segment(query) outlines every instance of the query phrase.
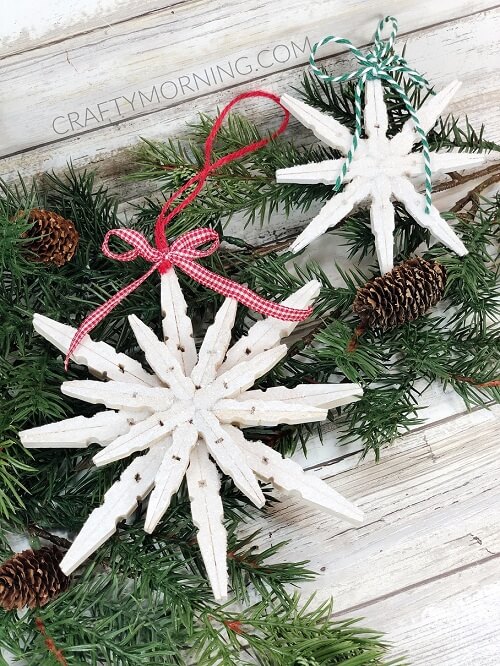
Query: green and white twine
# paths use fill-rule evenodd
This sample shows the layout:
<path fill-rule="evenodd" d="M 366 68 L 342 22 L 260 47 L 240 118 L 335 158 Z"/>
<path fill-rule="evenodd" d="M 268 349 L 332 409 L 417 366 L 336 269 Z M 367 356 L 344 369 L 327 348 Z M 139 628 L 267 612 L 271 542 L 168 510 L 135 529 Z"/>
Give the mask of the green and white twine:
<path fill-rule="evenodd" d="M 327 36 L 313 46 L 309 59 L 310 65 L 314 73 L 319 79 L 329 82 L 346 82 L 357 78 L 354 96 L 355 110 L 355 128 L 352 143 L 342 167 L 341 173 L 335 184 L 335 190 L 339 190 L 345 178 L 357 148 L 362 131 L 362 97 L 366 80 L 383 79 L 393 88 L 403 101 L 412 119 L 422 144 L 423 151 L 425 178 L 425 191 L 426 213 L 430 212 L 432 200 L 432 174 L 430 162 L 430 149 L 426 135 L 419 121 L 417 113 L 408 96 L 402 87 L 394 78 L 394 74 L 401 72 L 420 87 L 429 87 L 428 81 L 416 71 L 410 67 L 403 57 L 393 52 L 394 41 L 398 30 L 398 24 L 396 18 L 389 15 L 379 22 L 374 38 L 374 48 L 365 55 L 347 39 L 335 36 Z M 328 75 L 316 65 L 315 59 L 318 48 L 330 42 L 344 45 L 351 51 L 360 64 L 359 68 L 352 72 L 336 76 Z M 391 24 L 391 33 L 386 40 L 382 40 L 382 33 L 386 22 Z"/>

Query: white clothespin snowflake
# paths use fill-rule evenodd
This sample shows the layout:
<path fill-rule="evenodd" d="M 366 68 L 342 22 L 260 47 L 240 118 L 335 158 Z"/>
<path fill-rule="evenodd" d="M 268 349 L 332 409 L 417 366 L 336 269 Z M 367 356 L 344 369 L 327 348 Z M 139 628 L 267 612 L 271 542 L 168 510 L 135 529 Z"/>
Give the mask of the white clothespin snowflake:
<path fill-rule="evenodd" d="M 139 500 L 150 495 L 144 529 L 151 534 L 166 511 L 173 495 L 186 475 L 193 520 L 198 530 L 198 542 L 215 597 L 222 600 L 227 593 L 226 537 L 216 464 L 255 505 L 263 507 L 265 499 L 257 479 L 273 483 L 275 487 L 298 494 L 307 502 L 355 523 L 362 521 L 362 512 L 316 476 L 305 473 L 299 465 L 260 442 L 247 440 L 241 429 L 249 426 L 305 423 L 324 420 L 328 409 L 354 401 L 362 395 L 362 389 L 356 384 L 322 384 L 300 385 L 293 389 L 278 387 L 261 390 L 249 390 L 256 380 L 267 372 L 285 356 L 287 349 L 280 341 L 294 330 L 297 323 L 268 318 L 255 323 L 244 337 L 229 348 L 238 301 L 226 299 L 208 330 L 198 353 L 193 339 L 192 322 L 186 314 L 186 304 L 174 270 L 161 276 L 161 299 L 164 340 L 160 341 L 150 328 L 133 315 L 128 320 L 154 374 L 147 373 L 141 364 L 103 342 L 93 342 L 87 334 L 71 358 L 107 381 L 86 380 L 64 382 L 62 388 L 63 394 L 95 404 L 103 404 L 107 409 L 89 418 L 80 416 L 20 433 L 22 443 L 29 448 L 79 448 L 96 442 L 104 447 L 94 458 L 95 465 L 104 465 L 142 451 L 147 453 L 134 459 L 106 494 L 102 505 L 93 511 L 61 563 L 62 570 L 69 575 L 114 533 L 118 522 L 132 514 Z M 34 317 L 35 329 L 65 354 L 76 332 L 73 328 L 38 314 Z M 319 292 L 319 283 L 311 281 L 284 302 L 287 306 L 300 308 L 310 304 Z"/>
<path fill-rule="evenodd" d="M 328 36 L 314 46 L 310 58 L 311 67 L 318 78 L 329 81 L 340 82 L 358 78 L 355 93 L 355 130 L 354 134 L 333 118 L 286 94 L 281 97 L 281 104 L 322 141 L 346 155 L 346 159 L 329 160 L 277 170 L 276 175 L 278 183 L 333 184 L 338 189 L 342 183 L 347 183 L 343 191 L 333 196 L 289 248 L 295 252 L 304 248 L 330 228 L 334 227 L 358 205 L 369 199 L 371 224 L 380 271 L 385 274 L 393 268 L 393 235 L 395 226 L 392 199 L 400 202 L 419 225 L 430 230 L 438 240 L 460 256 L 467 254 L 467 250 L 456 234 L 431 203 L 431 178 L 432 174 L 479 166 L 485 159 L 482 155 L 454 152 L 430 152 L 426 137 L 460 86 L 460 82 L 454 81 L 436 95 L 428 98 L 416 111 L 401 85 L 394 78 L 394 73 L 406 73 L 417 85 L 427 85 L 425 79 L 409 67 L 404 59 L 392 51 L 398 23 L 393 17 L 387 17 L 379 23 L 374 39 L 374 50 L 365 55 L 344 38 Z M 314 59 L 318 47 L 332 41 L 340 43 L 354 54 L 360 65 L 358 70 L 344 75 L 330 76 L 316 66 Z M 411 116 L 394 138 L 387 138 L 388 118 L 381 80 L 385 80 L 402 99 Z M 390 22 L 393 29 L 388 40 L 384 41 L 381 36 L 384 24 Z M 425 177 L 425 194 L 420 194 L 413 184 Z M 412 152 L 413 145 L 420 141 L 423 145 L 423 153 Z M 362 114 L 366 138 L 361 138 Z M 362 112 L 362 89 L 365 93 L 365 106 Z"/>
<path fill-rule="evenodd" d="M 366 82 L 365 93 L 364 124 L 366 139 L 361 138 L 344 180 L 347 184 L 341 192 L 334 195 L 291 245 L 291 250 L 297 252 L 304 248 L 330 228 L 334 227 L 358 205 L 370 199 L 370 217 L 381 274 L 393 269 L 393 236 L 395 225 L 392 199 L 401 202 L 418 224 L 430 230 L 437 239 L 460 256 L 468 254 L 464 244 L 433 205 L 427 214 L 425 196 L 417 191 L 412 181 L 422 179 L 424 164 L 422 153 L 412 151 L 412 147 L 419 139 L 411 119 L 406 122 L 401 131 L 391 139 L 386 136 L 388 120 L 381 81 L 374 80 Z M 280 102 L 304 125 L 313 131 L 316 136 L 330 146 L 348 154 L 353 138 L 350 131 L 337 121 L 285 93 Z M 335 184 L 341 173 L 344 159 L 337 159 L 280 169 L 276 173 L 277 183 L 316 183 Z M 482 155 L 459 152 L 436 152 L 430 151 L 432 174 L 479 166 L 485 160 Z M 459 81 L 454 81 L 438 94 L 429 98 L 418 111 L 421 126 L 428 132 L 460 86 Z"/>

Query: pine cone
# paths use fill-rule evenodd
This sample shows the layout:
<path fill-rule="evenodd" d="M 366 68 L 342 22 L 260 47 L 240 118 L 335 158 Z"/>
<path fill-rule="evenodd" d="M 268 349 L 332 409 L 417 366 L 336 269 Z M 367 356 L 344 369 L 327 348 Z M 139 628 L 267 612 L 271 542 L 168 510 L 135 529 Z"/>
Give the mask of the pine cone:
<path fill-rule="evenodd" d="M 59 564 L 62 558 L 62 553 L 56 546 L 51 547 L 43 547 L 36 551 L 26 550 L 17 554 L 0 566 L 0 606 L 8 611 L 25 607 L 33 608 L 43 606 L 69 588 L 70 579 L 60 569 Z"/>
<path fill-rule="evenodd" d="M 23 236 L 33 240 L 27 245 L 34 260 L 55 265 L 59 267 L 71 260 L 75 253 L 79 239 L 79 235 L 73 223 L 56 213 L 39 209 L 31 209 L 28 220 L 34 224 Z"/>
<path fill-rule="evenodd" d="M 359 288 L 353 304 L 353 311 L 359 316 L 363 327 L 374 329 L 387 330 L 416 319 L 422 315 L 442 298 L 446 283 L 446 269 L 436 262 L 427 261 L 419 256 L 406 261 L 385 274 L 370 281 L 364 286 Z"/>

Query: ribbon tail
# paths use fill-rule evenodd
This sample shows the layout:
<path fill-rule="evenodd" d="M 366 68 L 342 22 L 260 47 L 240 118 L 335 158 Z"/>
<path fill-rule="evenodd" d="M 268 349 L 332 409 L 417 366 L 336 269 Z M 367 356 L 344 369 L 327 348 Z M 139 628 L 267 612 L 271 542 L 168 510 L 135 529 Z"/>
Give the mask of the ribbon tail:
<path fill-rule="evenodd" d="M 236 282 L 212 272 L 196 263 L 190 260 L 176 259 L 176 265 L 192 278 L 204 286 L 226 297 L 235 299 L 250 309 L 260 314 L 284 321 L 302 321 L 309 317 L 313 311 L 312 307 L 304 309 L 291 308 L 263 298 L 250 289 Z"/>
<path fill-rule="evenodd" d="M 84 337 L 88 334 L 117 306 L 131 293 L 137 289 L 157 268 L 157 264 L 154 264 L 145 274 L 119 291 L 107 301 L 90 313 L 83 321 L 74 335 L 65 358 L 64 366 L 66 371 L 68 369 L 70 358 L 81 343 Z"/>

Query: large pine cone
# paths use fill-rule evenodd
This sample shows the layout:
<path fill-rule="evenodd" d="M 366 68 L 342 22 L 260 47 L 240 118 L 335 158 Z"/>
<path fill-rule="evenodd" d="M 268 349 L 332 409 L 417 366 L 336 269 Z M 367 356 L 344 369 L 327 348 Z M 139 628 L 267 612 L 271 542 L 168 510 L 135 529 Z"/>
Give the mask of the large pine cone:
<path fill-rule="evenodd" d="M 56 546 L 51 547 L 43 547 L 36 551 L 26 550 L 17 554 L 0 566 L 0 606 L 8 611 L 25 607 L 33 608 L 43 606 L 69 588 L 70 578 L 61 571 L 59 564 L 62 559 L 62 553 Z"/>
<path fill-rule="evenodd" d="M 416 319 L 422 315 L 442 298 L 446 283 L 446 269 L 436 262 L 426 260 L 420 257 L 416 257 L 406 261 L 385 274 L 370 281 L 364 286 L 359 288 L 353 304 L 353 311 L 359 316 L 363 327 L 374 329 L 387 330 Z"/>
<path fill-rule="evenodd" d="M 23 235 L 27 238 L 32 239 L 28 246 L 33 260 L 51 264 L 59 267 L 71 260 L 75 253 L 79 239 L 79 235 L 73 223 L 56 213 L 36 208 L 31 210 L 28 219 L 34 225 Z"/>

